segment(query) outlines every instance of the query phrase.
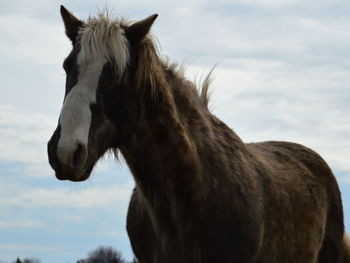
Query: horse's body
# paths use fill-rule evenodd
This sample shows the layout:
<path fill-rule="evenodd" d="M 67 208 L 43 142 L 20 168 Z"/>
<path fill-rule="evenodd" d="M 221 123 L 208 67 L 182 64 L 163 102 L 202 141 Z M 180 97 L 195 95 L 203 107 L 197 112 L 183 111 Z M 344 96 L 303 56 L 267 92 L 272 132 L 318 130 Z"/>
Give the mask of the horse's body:
<path fill-rule="evenodd" d="M 192 90 L 184 85 L 174 85 L 171 92 L 175 98 L 173 108 L 184 128 L 183 130 L 171 129 L 173 138 L 165 138 L 161 144 L 152 141 L 151 137 L 157 140 L 165 131 L 157 127 L 167 120 L 173 120 L 173 116 L 158 116 L 158 113 L 149 114 L 150 119 L 147 130 L 142 126 L 121 150 L 137 181 L 140 180 L 133 194 L 129 210 L 127 225 L 129 234 L 134 252 L 141 262 L 264 262 L 341 262 L 343 235 L 343 219 L 340 195 L 335 179 L 330 169 L 318 154 L 303 146 L 285 142 L 267 142 L 255 144 L 244 144 L 233 131 L 209 112 L 203 109 L 203 103 L 196 103 L 190 99 Z M 166 147 L 182 137 L 188 138 L 195 151 L 186 153 L 180 146 Z M 198 166 L 187 175 L 186 167 L 182 169 L 181 162 L 187 163 L 190 158 Z M 179 83 L 182 76 L 168 76 L 167 83 Z M 169 152 L 161 151 L 157 160 L 152 153 L 164 147 Z M 152 166 L 148 170 L 144 170 L 145 163 Z M 189 174 L 198 174 L 197 178 Z M 321 258 L 317 261 L 319 253 Z"/>
<path fill-rule="evenodd" d="M 120 149 L 137 183 L 130 202 L 127 223 L 127 229 L 134 252 L 140 263 L 273 263 L 287 262 L 314 263 L 319 262 L 350 263 L 350 243 L 345 238 L 341 197 L 335 178 L 324 160 L 316 153 L 301 145 L 285 142 L 267 142 L 245 145 L 236 134 L 208 110 L 207 82 L 204 86 L 201 93 L 175 69 L 160 59 L 148 32 L 156 16 L 131 25 L 103 17 L 91 19 L 86 23 L 79 20 L 62 7 L 61 11 L 66 27 L 67 36 L 73 41 L 73 51 L 65 63 L 68 77 L 65 103 L 62 110 L 59 125 L 49 143 L 49 158 L 58 178 L 79 181 L 87 179 L 96 161 L 109 149 Z M 92 112 L 81 109 L 79 117 L 71 120 L 78 103 Z M 101 55 L 87 56 L 90 49 L 95 53 L 104 52 L 103 45 L 112 57 Z M 107 38 L 96 45 L 96 34 Z M 113 42 L 109 42 L 111 37 L 120 38 Z M 114 50 L 113 46 L 118 48 L 127 50 Z M 117 68 L 118 76 L 112 68 Z M 89 127 L 87 131 L 80 127 Z"/>
<path fill-rule="evenodd" d="M 155 230 L 141 190 L 136 188 L 131 199 L 128 217 L 128 231 L 134 251 L 138 257 L 146 262 L 158 262 L 153 259 L 160 257 L 159 262 L 195 262 L 198 255 L 202 256 L 202 262 L 341 262 L 343 231 L 341 227 L 332 227 L 342 225 L 342 211 L 339 205 L 340 198 L 335 180 L 328 167 L 318 155 L 305 147 L 295 144 L 276 142 L 265 142 L 267 143 L 245 146 L 253 149 L 253 156 L 261 161 L 250 160 L 246 165 L 232 162 L 233 166 L 240 165 L 238 173 L 226 174 L 221 174 L 225 179 L 212 178 L 208 182 L 210 186 L 210 193 L 207 200 L 195 206 L 187 205 L 183 208 L 199 214 L 190 218 L 188 223 L 184 217 L 177 218 L 175 225 L 189 224 L 191 226 L 184 233 L 182 228 L 168 234 L 166 230 Z M 167 226 L 174 226 L 173 220 L 161 217 L 158 221 Z M 320 163 L 322 167 L 322 173 L 316 170 Z M 160 200 L 165 207 L 171 204 Z M 239 177 L 239 183 L 231 177 Z M 246 176 L 249 171 L 249 178 L 240 176 Z M 199 248 L 193 245 L 200 243 Z M 277 169 L 271 167 L 276 164 Z M 331 193 L 330 198 L 327 193 Z M 297 169 L 300 173 L 296 174 Z M 292 166 L 289 161 L 293 162 Z"/>

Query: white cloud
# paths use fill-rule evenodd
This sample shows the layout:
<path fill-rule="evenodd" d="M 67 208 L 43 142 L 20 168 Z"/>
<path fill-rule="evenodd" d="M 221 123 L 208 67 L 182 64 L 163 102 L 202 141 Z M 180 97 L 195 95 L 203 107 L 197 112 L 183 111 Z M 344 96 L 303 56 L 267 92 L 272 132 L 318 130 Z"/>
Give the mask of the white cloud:
<path fill-rule="evenodd" d="M 19 187 L 19 189 L 13 188 L 11 192 L 8 191 L 6 185 L 1 187 L 2 196 L 0 200 L 0 207 L 18 206 L 33 207 L 52 207 L 61 208 L 65 207 L 82 208 L 90 208 L 109 209 L 114 205 L 118 203 L 127 203 L 130 199 L 133 183 L 131 182 L 125 185 L 97 186 L 91 186 L 81 190 L 58 187 L 53 189 L 43 188 L 27 188 Z"/>
<path fill-rule="evenodd" d="M 63 250 L 61 249 L 66 249 L 66 247 L 58 246 L 37 245 L 24 245 L 9 243 L 0 243 L 0 251 L 13 252 L 18 253 L 20 250 L 23 254 L 23 252 L 39 252 L 37 251 L 44 252 L 55 252 Z"/>
<path fill-rule="evenodd" d="M 20 221 L 17 220 L 13 221 L 0 221 L 0 228 L 4 229 L 15 228 L 15 229 L 20 228 L 33 228 L 38 229 L 36 228 L 41 228 L 46 225 L 45 224 L 45 223 L 38 221 L 26 221 L 22 220 Z"/>
<path fill-rule="evenodd" d="M 58 20 L 54 22 L 49 22 L 46 20 L 37 18 L 24 14 L 19 14 L 13 15 L 13 13 L 0 14 L 0 31 L 2 35 L 2 40 L 0 43 L 0 54 L 3 60 L 13 60 L 15 59 L 22 62 L 26 61 L 33 64 L 48 65 L 54 65 L 60 63 L 69 50 L 70 46 L 64 34 L 64 28 L 62 22 Z"/>
<path fill-rule="evenodd" d="M 344 176 L 344 179 L 343 179 L 345 183 L 350 184 L 350 172 L 348 173 Z"/>
<path fill-rule="evenodd" d="M 0 105 L 0 161 L 5 162 L 17 162 L 29 165 L 26 167 L 42 173 L 34 173 L 34 175 L 41 176 L 45 176 L 47 173 L 48 164 L 46 150 L 46 144 L 57 123 L 52 118 L 42 114 L 29 114 L 17 112 L 12 106 L 6 106 Z"/>

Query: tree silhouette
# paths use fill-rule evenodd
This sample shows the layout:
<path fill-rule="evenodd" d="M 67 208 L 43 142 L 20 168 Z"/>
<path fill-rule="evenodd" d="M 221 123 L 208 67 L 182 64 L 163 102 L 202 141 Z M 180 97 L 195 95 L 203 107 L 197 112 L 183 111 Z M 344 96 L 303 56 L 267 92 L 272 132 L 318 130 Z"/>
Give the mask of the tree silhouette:
<path fill-rule="evenodd" d="M 34 258 L 29 259 L 25 258 L 26 259 L 23 259 L 22 263 L 40 263 L 42 262 L 38 259 Z"/>
<path fill-rule="evenodd" d="M 17 257 L 16 261 L 13 263 L 41 263 L 41 262 L 40 260 L 35 258 L 32 258 L 28 259 L 30 258 L 25 258 L 21 261 L 19 257 Z"/>
<path fill-rule="evenodd" d="M 126 261 L 122 258 L 121 253 L 117 251 L 111 247 L 103 247 L 101 246 L 94 250 L 90 252 L 89 251 L 88 258 L 86 259 L 82 259 L 77 261 L 77 263 L 126 263 Z"/>

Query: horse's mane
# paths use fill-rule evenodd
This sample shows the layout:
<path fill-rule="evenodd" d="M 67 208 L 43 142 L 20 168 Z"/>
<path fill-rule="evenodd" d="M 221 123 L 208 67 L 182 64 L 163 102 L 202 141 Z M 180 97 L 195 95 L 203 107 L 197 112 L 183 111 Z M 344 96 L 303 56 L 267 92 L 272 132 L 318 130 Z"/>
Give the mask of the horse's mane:
<path fill-rule="evenodd" d="M 116 75 L 121 76 L 124 74 L 127 67 L 130 56 L 129 53 L 129 44 L 125 36 L 123 27 L 128 23 L 125 19 L 111 18 L 108 13 L 108 11 L 99 13 L 96 17 L 90 16 L 79 32 L 79 37 L 82 53 L 83 54 L 82 59 L 90 59 L 90 57 L 96 58 L 102 55 L 110 61 L 113 60 L 115 67 Z"/>
<path fill-rule="evenodd" d="M 112 18 L 108 11 L 100 12 L 96 17 L 89 17 L 82 28 L 79 33 L 79 38 L 83 55 L 82 59 L 89 59 L 88 55 L 94 58 L 102 55 L 106 57 L 109 61 L 113 60 L 115 67 L 115 73 L 120 77 L 125 73 L 130 57 L 130 48 L 128 40 L 126 39 L 124 29 L 132 23 L 123 18 Z M 138 69 L 136 75 L 137 88 L 141 88 L 148 85 L 152 94 L 152 97 L 156 98 L 158 89 L 164 87 L 165 81 L 163 73 L 164 69 L 170 70 L 180 78 L 185 80 L 184 67 L 175 63 L 170 63 L 160 57 L 159 46 L 154 36 L 150 32 L 142 41 L 139 47 L 139 58 Z M 211 81 L 211 71 L 203 80 L 201 83 L 196 83 L 185 81 L 194 92 L 201 104 L 206 108 L 208 107 L 209 97 L 208 92 Z"/>

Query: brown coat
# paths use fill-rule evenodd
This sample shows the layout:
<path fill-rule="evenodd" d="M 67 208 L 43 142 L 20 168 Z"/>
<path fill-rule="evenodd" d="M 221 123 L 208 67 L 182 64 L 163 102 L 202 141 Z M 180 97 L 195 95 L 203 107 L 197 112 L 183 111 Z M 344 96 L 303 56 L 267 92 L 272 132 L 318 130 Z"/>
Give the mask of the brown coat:
<path fill-rule="evenodd" d="M 139 86 L 140 116 L 138 127 L 128 141 L 124 144 L 120 148 L 135 178 L 136 185 L 129 209 L 127 228 L 133 249 L 140 262 L 194 263 L 231 262 L 264 262 L 268 263 L 281 262 L 343 262 L 343 241 L 344 231 L 342 206 L 340 194 L 335 178 L 324 160 L 315 152 L 301 145 L 287 142 L 269 142 L 246 144 L 228 127 L 210 112 L 207 107 L 207 86 L 200 95 L 192 83 L 188 82 L 181 73 L 160 61 L 149 37 L 138 50 L 139 65 L 138 73 L 146 74 L 144 67 L 151 68 L 152 82 L 146 82 Z M 140 75 L 141 80 L 148 80 L 144 75 Z"/>

